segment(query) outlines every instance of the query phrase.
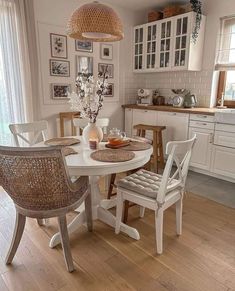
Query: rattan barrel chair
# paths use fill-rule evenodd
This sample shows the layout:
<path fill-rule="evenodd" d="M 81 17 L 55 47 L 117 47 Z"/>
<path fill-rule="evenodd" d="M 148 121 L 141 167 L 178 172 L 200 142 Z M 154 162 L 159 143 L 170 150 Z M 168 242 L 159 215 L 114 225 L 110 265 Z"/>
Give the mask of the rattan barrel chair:
<path fill-rule="evenodd" d="M 76 209 L 84 202 L 86 213 L 88 230 L 92 232 L 91 201 L 88 176 L 79 177 L 74 183 L 71 182 L 63 153 L 63 149 L 58 147 L 42 148 L 24 148 L 6 147 L 0 146 L 0 184 L 12 199 L 15 205 L 16 213 L 16 218 L 14 234 L 9 251 L 6 257 L 6 264 L 10 264 L 12 261 L 19 245 L 24 229 L 26 217 L 41 219 L 57 217 L 58 219 L 59 228 L 66 265 L 69 272 L 73 271 L 74 267 L 69 244 L 69 239 L 66 218 L 67 213 Z"/>

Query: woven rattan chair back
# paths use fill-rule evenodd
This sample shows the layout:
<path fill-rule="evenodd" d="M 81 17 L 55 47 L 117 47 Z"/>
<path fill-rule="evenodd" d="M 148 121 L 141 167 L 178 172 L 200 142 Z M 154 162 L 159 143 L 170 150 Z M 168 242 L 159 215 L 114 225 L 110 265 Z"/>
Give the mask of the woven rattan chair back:
<path fill-rule="evenodd" d="M 80 177 L 76 182 L 72 183 L 69 177 L 62 150 L 58 147 L 42 148 L 13 148 L 0 146 L 0 183 L 12 199 L 16 208 L 16 217 L 15 228 L 10 248 L 6 257 L 6 264 L 10 264 L 14 257 L 20 242 L 24 229 L 26 217 L 31 217 L 41 219 L 52 217 L 58 217 L 60 234 L 67 270 L 71 273 L 74 269 L 72 257 L 69 244 L 69 240 L 66 217 L 66 213 L 75 209 L 85 202 L 85 207 L 88 230 L 92 231 L 91 202 L 90 194 L 88 191 L 88 177 Z"/>
<path fill-rule="evenodd" d="M 45 141 L 47 138 L 48 123 L 44 120 L 40 121 L 38 121 L 30 123 L 14 124 L 10 124 L 9 127 L 10 130 L 13 135 L 14 139 L 15 145 L 19 147 L 22 141 L 27 145 L 31 146 L 37 143 L 40 138 L 41 138 Z M 29 134 L 26 137 L 25 134 Z"/>
<path fill-rule="evenodd" d="M 53 210 L 63 208 L 73 204 L 78 200 L 84 191 L 79 192 L 74 190 L 74 186 L 69 177 L 66 166 L 62 150 L 54 147 L 48 148 L 18 148 L 0 147 L 0 183 L 12 199 L 16 205 L 22 208 L 34 211 L 42 211 Z M 87 188 L 88 178 L 86 178 L 86 182 L 83 186 Z"/>

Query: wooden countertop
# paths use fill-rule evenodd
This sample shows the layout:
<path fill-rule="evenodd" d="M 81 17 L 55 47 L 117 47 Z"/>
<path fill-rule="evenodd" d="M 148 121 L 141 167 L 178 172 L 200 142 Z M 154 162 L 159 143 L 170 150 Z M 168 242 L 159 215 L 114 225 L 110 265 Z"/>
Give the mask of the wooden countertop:
<path fill-rule="evenodd" d="M 170 106 L 164 106 L 148 105 L 148 106 L 132 104 L 121 105 L 123 106 L 121 107 L 125 108 L 140 109 L 147 110 L 166 111 L 171 112 L 188 113 L 195 114 L 199 114 L 214 115 L 216 110 L 216 108 L 207 108 L 203 107 L 189 108 L 182 108 Z"/>

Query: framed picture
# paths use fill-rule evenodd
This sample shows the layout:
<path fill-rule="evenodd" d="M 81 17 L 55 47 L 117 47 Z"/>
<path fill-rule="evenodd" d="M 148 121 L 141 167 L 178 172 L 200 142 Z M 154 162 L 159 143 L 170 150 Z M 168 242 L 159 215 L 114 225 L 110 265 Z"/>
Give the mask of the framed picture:
<path fill-rule="evenodd" d="M 101 47 L 101 54 L 100 58 L 103 59 L 108 60 L 112 60 L 113 58 L 113 46 L 110 44 L 103 44 L 102 42 Z"/>
<path fill-rule="evenodd" d="M 76 56 L 76 72 L 77 74 L 81 73 L 85 73 L 84 72 L 90 75 L 93 75 L 93 57 L 81 56 Z"/>
<path fill-rule="evenodd" d="M 69 77 L 70 75 L 70 65 L 69 61 L 64 61 L 51 59 L 50 62 L 50 75 L 52 76 Z"/>
<path fill-rule="evenodd" d="M 105 73 L 106 71 L 108 78 L 113 78 L 114 74 L 114 66 L 113 64 L 99 63 L 98 64 L 98 73 L 100 73 L 103 78 L 104 71 Z"/>
<path fill-rule="evenodd" d="M 71 84 L 51 84 L 51 95 L 52 99 L 60 100 L 69 99 L 68 97 L 70 92 L 71 92 Z"/>
<path fill-rule="evenodd" d="M 104 93 L 104 97 L 113 97 L 114 95 L 114 84 L 113 83 L 109 83 L 107 88 L 105 92 Z"/>
<path fill-rule="evenodd" d="M 91 52 L 89 53 L 93 52 L 93 43 L 91 41 L 87 41 L 75 40 L 75 49 L 76 51 L 87 52 Z"/>
<path fill-rule="evenodd" d="M 62 35 L 51 33 L 50 34 L 50 39 L 51 53 L 51 57 L 59 58 L 63 58 L 66 59 L 67 57 L 67 37 L 66 35 Z"/>

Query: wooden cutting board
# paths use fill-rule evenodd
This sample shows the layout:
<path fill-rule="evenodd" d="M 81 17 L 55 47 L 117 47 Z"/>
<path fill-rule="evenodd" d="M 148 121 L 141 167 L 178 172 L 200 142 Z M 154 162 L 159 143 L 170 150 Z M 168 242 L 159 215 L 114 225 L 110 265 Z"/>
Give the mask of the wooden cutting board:
<path fill-rule="evenodd" d="M 113 149 L 118 149 L 129 145 L 130 144 L 130 140 L 126 140 L 128 141 L 125 141 L 120 144 L 115 145 L 108 143 L 105 145 L 105 147 Z"/>

